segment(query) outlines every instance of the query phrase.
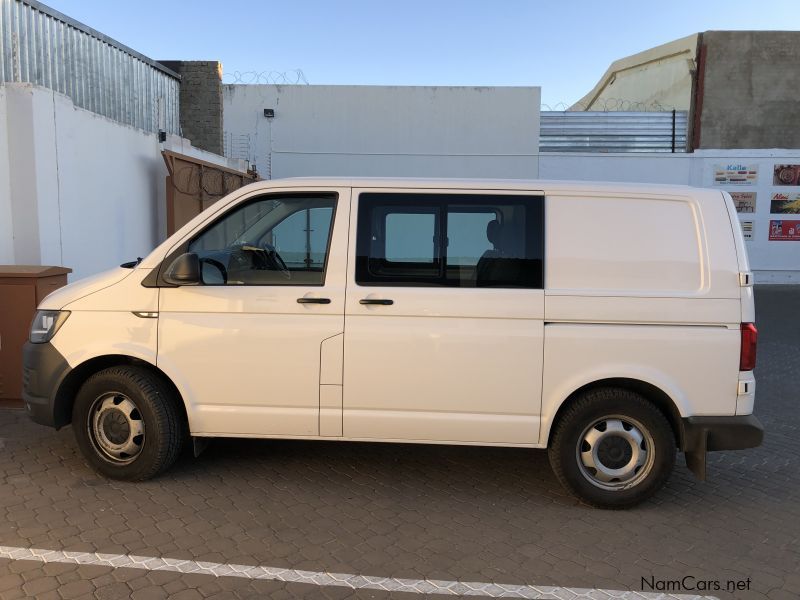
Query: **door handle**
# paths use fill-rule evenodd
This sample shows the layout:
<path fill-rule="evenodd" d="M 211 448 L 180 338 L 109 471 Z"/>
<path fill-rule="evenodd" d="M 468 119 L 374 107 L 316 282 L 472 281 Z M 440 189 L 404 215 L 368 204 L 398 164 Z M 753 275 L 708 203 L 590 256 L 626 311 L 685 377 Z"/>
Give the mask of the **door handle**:
<path fill-rule="evenodd" d="M 328 298 L 303 297 L 302 297 L 297 299 L 297 302 L 301 304 L 330 304 L 331 300 Z"/>
<path fill-rule="evenodd" d="M 393 300 L 389 299 L 382 299 L 364 298 L 360 300 L 359 299 L 359 303 L 363 305 L 393 305 Z"/>

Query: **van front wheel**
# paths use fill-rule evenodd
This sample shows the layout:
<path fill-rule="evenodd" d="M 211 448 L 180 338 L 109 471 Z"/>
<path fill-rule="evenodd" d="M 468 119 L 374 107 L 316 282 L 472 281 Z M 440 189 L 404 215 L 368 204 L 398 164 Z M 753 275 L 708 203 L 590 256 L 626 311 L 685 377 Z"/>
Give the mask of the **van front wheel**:
<path fill-rule="evenodd" d="M 614 388 L 601 388 L 585 392 L 569 407 L 556 424 L 549 449 L 549 458 L 555 474 L 565 488 L 584 502 L 600 508 L 622 509 L 640 503 L 654 494 L 666 483 L 674 467 L 676 448 L 673 432 L 664 415 L 641 395 L 626 389 Z"/>
<path fill-rule="evenodd" d="M 122 366 L 108 368 L 93 375 L 80 388 L 73 407 L 72 425 L 79 448 L 93 468 L 106 477 L 124 480 L 143 480 L 151 478 L 171 466 L 179 455 L 185 435 L 185 425 L 168 388 L 160 378 L 143 367 Z"/>

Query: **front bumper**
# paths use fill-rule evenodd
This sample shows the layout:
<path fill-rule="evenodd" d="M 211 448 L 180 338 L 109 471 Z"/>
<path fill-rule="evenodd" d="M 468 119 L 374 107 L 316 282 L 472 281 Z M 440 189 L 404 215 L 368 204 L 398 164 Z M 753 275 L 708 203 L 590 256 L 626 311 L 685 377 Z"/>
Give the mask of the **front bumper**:
<path fill-rule="evenodd" d="M 51 343 L 33 344 L 27 341 L 23 348 L 23 388 L 22 395 L 26 410 L 33 421 L 40 424 L 52 427 L 59 428 L 65 424 L 64 416 L 56 414 L 56 395 L 61 383 L 71 370 L 66 360 Z"/>

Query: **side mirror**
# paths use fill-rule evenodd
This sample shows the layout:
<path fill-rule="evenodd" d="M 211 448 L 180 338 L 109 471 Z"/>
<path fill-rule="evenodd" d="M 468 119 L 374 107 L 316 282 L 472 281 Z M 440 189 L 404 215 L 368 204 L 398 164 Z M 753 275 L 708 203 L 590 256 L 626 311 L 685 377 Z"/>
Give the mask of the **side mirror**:
<path fill-rule="evenodd" d="M 198 255 L 194 253 L 184 253 L 176 258 L 169 266 L 164 273 L 163 278 L 167 283 L 178 286 L 193 285 L 197 285 L 201 283 L 201 270 Z"/>

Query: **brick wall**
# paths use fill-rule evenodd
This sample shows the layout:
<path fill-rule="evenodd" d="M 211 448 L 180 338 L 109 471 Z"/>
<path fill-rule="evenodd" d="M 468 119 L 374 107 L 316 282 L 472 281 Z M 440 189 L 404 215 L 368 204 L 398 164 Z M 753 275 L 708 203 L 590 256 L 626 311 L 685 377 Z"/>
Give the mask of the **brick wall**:
<path fill-rule="evenodd" d="M 181 76 L 180 89 L 180 124 L 183 137 L 188 138 L 194 146 L 221 155 L 223 154 L 222 78 L 222 64 L 217 61 L 159 61 L 166 67 L 176 72 Z"/>

